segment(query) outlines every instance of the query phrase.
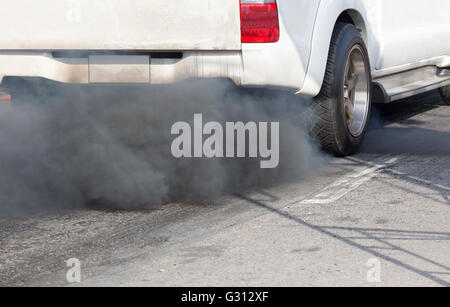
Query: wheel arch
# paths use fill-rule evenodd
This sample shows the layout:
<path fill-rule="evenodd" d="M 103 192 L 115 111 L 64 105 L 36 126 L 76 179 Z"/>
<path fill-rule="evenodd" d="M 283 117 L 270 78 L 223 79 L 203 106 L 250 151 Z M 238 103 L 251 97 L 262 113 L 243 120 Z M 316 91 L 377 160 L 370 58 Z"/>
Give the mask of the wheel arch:
<path fill-rule="evenodd" d="M 369 43 L 367 31 L 366 24 L 364 17 L 360 14 L 360 12 L 354 9 L 347 9 L 341 13 L 335 23 L 335 27 L 338 22 L 342 22 L 351 24 L 355 26 L 361 34 L 367 48 L 369 48 Z M 331 37 L 330 40 L 331 42 Z"/>
<path fill-rule="evenodd" d="M 367 24 L 366 12 L 363 6 L 360 2 L 322 0 L 318 10 L 311 45 L 311 52 L 306 75 L 304 84 L 299 93 L 315 97 L 319 94 L 324 78 L 333 31 L 338 22 L 345 22 L 353 25 L 359 30 L 368 50 L 370 42 Z"/>

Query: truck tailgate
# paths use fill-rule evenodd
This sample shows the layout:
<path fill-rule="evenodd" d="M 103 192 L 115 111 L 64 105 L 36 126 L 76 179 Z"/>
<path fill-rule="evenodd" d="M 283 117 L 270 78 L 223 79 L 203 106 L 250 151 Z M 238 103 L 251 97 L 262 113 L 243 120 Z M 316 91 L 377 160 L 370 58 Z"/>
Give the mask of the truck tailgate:
<path fill-rule="evenodd" d="M 2 15 L 0 19 L 0 49 L 9 50 L 149 50 L 241 50 L 240 31 L 239 0 L 69 0 L 0 0 Z"/>

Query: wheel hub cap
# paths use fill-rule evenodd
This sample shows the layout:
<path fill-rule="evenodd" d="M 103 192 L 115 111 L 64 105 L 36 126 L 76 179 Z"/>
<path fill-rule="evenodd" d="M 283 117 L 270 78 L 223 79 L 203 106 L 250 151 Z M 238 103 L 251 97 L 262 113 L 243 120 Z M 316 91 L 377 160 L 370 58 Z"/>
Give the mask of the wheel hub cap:
<path fill-rule="evenodd" d="M 366 69 L 364 53 L 359 45 L 355 45 L 351 51 L 347 61 L 344 79 L 343 94 L 343 99 L 346 121 L 349 132 L 355 137 L 360 136 L 364 130 L 367 119 L 369 107 L 369 87 L 368 80 L 369 80 Z"/>

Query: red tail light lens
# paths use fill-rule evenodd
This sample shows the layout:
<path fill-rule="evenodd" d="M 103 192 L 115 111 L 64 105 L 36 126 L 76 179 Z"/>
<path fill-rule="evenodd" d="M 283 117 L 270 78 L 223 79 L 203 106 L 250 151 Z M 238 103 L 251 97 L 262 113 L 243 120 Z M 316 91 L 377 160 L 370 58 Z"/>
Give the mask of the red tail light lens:
<path fill-rule="evenodd" d="M 241 0 L 240 8 L 241 10 L 241 39 L 242 43 L 273 43 L 279 41 L 279 25 L 278 10 L 276 0 Z"/>

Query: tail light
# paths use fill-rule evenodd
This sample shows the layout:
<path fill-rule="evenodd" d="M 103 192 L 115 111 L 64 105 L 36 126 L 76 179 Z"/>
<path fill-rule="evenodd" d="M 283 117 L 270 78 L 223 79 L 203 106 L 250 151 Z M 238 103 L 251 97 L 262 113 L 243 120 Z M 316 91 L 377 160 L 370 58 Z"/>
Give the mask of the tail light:
<path fill-rule="evenodd" d="M 273 43 L 279 41 L 279 23 L 278 10 L 276 0 L 241 0 L 240 4 L 241 18 L 241 39 L 242 43 Z"/>

